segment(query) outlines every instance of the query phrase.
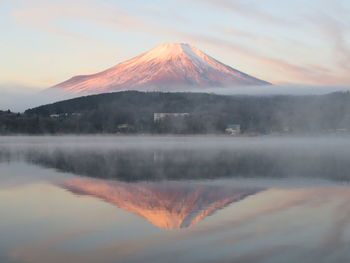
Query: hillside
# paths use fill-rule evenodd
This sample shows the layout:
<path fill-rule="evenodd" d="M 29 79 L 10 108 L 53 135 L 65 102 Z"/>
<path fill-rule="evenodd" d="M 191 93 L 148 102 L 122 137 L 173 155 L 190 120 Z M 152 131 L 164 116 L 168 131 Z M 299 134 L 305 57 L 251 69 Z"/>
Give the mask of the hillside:
<path fill-rule="evenodd" d="M 266 134 L 277 133 L 329 133 L 350 130 L 350 92 L 315 96 L 227 96 L 199 93 L 171 93 L 126 91 L 121 92 L 87 96 L 59 102 L 27 110 L 23 116 L 22 125 L 17 124 L 16 128 L 8 127 L 10 131 L 20 129 L 25 133 L 27 128 L 31 131 L 55 133 L 112 133 L 119 132 L 142 133 L 223 133 L 228 124 L 240 124 L 242 132 Z M 189 116 L 180 121 L 174 122 L 169 120 L 159 123 L 154 122 L 153 113 L 189 113 Z M 124 125 L 127 129 L 119 130 L 120 125 Z"/>

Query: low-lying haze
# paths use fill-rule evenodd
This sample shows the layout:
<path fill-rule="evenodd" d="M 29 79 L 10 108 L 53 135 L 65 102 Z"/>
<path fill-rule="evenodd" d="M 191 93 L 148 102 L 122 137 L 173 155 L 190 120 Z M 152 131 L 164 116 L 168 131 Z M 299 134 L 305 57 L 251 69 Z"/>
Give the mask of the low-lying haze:
<path fill-rule="evenodd" d="M 23 137 L 1 137 L 0 141 L 2 146 L 0 152 L 2 160 L 21 159 L 42 166 L 80 175 L 98 178 L 111 178 L 128 181 L 173 179 L 186 180 L 190 179 L 247 178 L 281 178 L 285 177 L 302 178 L 322 178 L 330 180 L 345 181 L 350 180 L 350 143 L 347 137 L 315 137 L 311 138 L 291 137 L 275 137 L 241 138 L 206 136 L 148 136 L 129 137 L 115 136 L 41 137 Z"/>

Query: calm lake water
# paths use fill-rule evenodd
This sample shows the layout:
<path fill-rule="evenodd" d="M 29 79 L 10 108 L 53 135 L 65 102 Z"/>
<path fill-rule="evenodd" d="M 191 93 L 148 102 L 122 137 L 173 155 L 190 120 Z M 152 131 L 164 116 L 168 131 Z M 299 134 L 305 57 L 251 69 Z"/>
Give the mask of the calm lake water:
<path fill-rule="evenodd" d="M 28 262 L 32 263 L 123 262 L 273 262 L 280 263 L 349 262 L 350 258 L 350 140 L 346 138 L 282 138 L 178 137 L 0 137 L 0 263 Z"/>

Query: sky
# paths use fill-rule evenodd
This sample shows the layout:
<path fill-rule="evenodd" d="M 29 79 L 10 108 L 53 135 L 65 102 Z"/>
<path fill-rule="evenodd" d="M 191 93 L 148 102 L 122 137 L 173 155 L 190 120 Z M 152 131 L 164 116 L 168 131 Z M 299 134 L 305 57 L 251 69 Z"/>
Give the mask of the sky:
<path fill-rule="evenodd" d="M 276 84 L 289 84 L 293 83 L 322 86 L 350 86 L 350 0 L 176 0 L 62 0 L 58 1 L 40 0 L 2 0 L 0 6 L 0 91 L 10 92 L 46 89 L 75 75 L 92 74 L 106 69 L 164 42 L 174 42 L 189 43 L 222 62 L 251 75 Z"/>

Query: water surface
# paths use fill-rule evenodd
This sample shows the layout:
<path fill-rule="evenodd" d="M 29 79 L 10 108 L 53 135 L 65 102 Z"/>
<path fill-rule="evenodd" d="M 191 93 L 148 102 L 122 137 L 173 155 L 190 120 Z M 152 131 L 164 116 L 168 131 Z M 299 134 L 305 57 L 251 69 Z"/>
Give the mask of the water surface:
<path fill-rule="evenodd" d="M 350 167 L 350 142 L 345 138 L 233 138 L 208 136 L 201 137 L 0 137 L 0 262 L 46 262 L 249 262 L 347 262 L 350 258 L 348 249 L 350 240 L 350 191 L 348 182 Z"/>

